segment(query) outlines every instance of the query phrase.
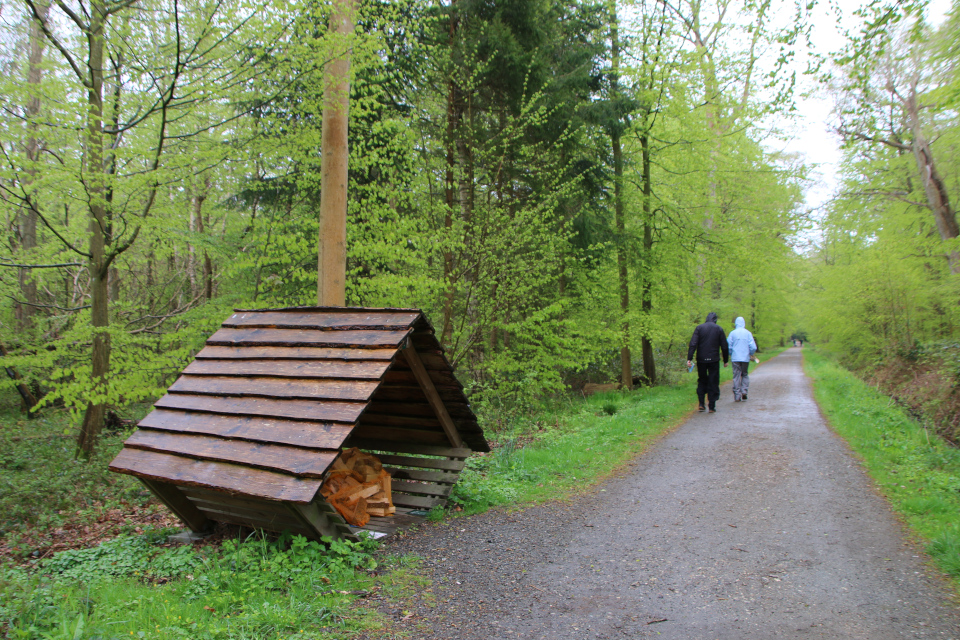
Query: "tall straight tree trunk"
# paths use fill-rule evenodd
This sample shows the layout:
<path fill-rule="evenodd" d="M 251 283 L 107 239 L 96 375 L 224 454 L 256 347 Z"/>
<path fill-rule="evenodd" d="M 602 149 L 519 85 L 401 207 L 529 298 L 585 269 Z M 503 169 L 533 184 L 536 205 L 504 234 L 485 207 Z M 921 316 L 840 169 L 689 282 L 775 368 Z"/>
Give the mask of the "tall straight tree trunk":
<path fill-rule="evenodd" d="M 640 138 L 641 143 L 643 211 L 644 222 L 643 235 L 643 247 L 644 251 L 643 260 L 645 264 L 641 304 L 642 310 L 647 317 L 652 310 L 652 294 L 651 290 L 653 237 L 651 161 L 649 129 L 645 121 L 643 133 Z M 642 339 L 642 355 L 645 383 L 651 386 L 656 383 L 656 364 L 652 344 L 645 329 Z"/>
<path fill-rule="evenodd" d="M 210 187 L 210 180 L 207 176 L 204 180 L 199 192 L 194 198 L 194 210 L 193 217 L 195 220 L 196 232 L 202 237 L 206 232 L 209 226 L 204 216 L 203 206 L 206 200 Z M 202 294 L 205 300 L 212 300 L 212 280 L 213 268 L 212 261 L 206 249 L 204 249 L 202 257 L 202 276 L 201 280 Z M 199 287 L 197 293 L 200 293 Z"/>
<path fill-rule="evenodd" d="M 345 306 L 347 196 L 349 155 L 348 146 L 349 101 L 350 93 L 349 79 L 351 58 L 350 40 L 355 27 L 356 0 L 335 0 L 330 20 L 330 30 L 342 36 L 342 42 L 337 45 L 345 49 L 325 70 L 324 101 L 322 119 L 322 142 L 320 224 L 318 258 L 318 305 L 323 306 Z"/>
<path fill-rule="evenodd" d="M 91 283 L 91 322 L 93 329 L 93 342 L 91 362 L 91 377 L 95 386 L 103 386 L 108 372 L 110 355 L 108 278 L 109 264 L 106 258 L 106 231 L 109 227 L 103 158 L 103 75 L 105 11 L 102 2 L 93 2 L 90 7 L 90 20 L 88 32 L 88 119 L 84 153 L 87 179 L 86 189 L 89 202 L 89 228 L 90 232 L 88 269 Z M 77 444 L 77 457 L 88 459 L 93 453 L 97 437 L 102 427 L 105 410 L 103 402 L 91 402 L 86 409 Z"/>
<path fill-rule="evenodd" d="M 612 0 L 609 4 L 610 15 L 611 65 L 610 95 L 615 111 L 611 134 L 611 139 L 614 167 L 614 201 L 615 223 L 618 237 L 617 259 L 621 314 L 621 388 L 632 389 L 632 365 L 630 348 L 629 297 L 629 288 L 625 220 L 622 188 L 623 180 L 623 160 L 621 142 L 621 133 L 622 117 L 620 113 L 619 92 L 620 50 L 619 29 L 616 0 Z"/>
<path fill-rule="evenodd" d="M 453 213 L 456 207 L 455 182 L 456 156 L 456 137 L 462 115 L 462 107 L 460 103 L 458 87 L 452 73 L 447 83 L 447 100 L 446 111 L 447 123 L 445 187 L 445 206 L 444 227 L 450 243 L 449 235 L 453 226 Z M 443 319 L 441 334 L 441 346 L 447 347 L 452 343 L 454 302 L 455 296 L 455 285 L 453 281 L 454 257 L 452 249 L 448 247 L 444 252 L 444 285 L 446 289 L 444 293 Z M 459 24 L 456 2 L 452 0 L 450 7 L 450 17 L 448 29 L 448 47 L 452 58 Z"/>
<path fill-rule="evenodd" d="M 30 24 L 27 86 L 28 90 L 28 98 L 25 110 L 25 118 L 27 125 L 27 137 L 25 143 L 25 169 L 21 179 L 24 192 L 31 193 L 31 198 L 37 198 L 36 194 L 31 192 L 37 176 L 40 146 L 37 130 L 38 126 L 36 120 L 41 108 L 42 65 L 45 45 L 45 39 L 41 29 L 39 20 L 33 19 Z M 19 283 L 24 305 L 17 304 L 16 312 L 19 328 L 24 331 L 30 329 L 38 300 L 37 295 L 37 286 L 30 269 L 21 269 L 19 275 Z M 29 256 L 37 245 L 37 227 L 38 215 L 35 207 L 31 206 L 21 210 L 19 223 L 20 247 L 23 251 L 24 262 L 29 262 Z M 49 12 L 49 3 L 39 1 L 36 6 L 41 20 L 46 20 Z"/>

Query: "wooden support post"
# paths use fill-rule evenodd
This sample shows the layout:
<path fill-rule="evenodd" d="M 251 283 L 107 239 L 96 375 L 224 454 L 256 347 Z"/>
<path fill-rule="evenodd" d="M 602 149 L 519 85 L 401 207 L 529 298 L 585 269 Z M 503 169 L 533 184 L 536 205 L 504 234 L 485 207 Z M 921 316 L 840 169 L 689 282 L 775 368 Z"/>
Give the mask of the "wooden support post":
<path fill-rule="evenodd" d="M 326 536 L 336 539 L 340 537 L 336 528 L 324 514 L 320 512 L 314 504 L 298 504 L 286 503 L 287 507 L 293 515 L 296 518 L 309 530 L 316 532 L 318 538 Z"/>
<path fill-rule="evenodd" d="M 193 531 L 199 533 L 210 528 L 211 522 L 180 490 L 176 485 L 140 478 L 141 482 Z"/>
<path fill-rule="evenodd" d="M 463 441 L 428 373 L 412 344 L 408 342 L 408 346 L 401 351 L 425 394 L 452 446 L 458 448 L 463 447 Z"/>
<path fill-rule="evenodd" d="M 324 87 L 321 140 L 321 186 L 318 261 L 318 304 L 322 306 L 345 306 L 346 250 L 346 228 L 348 175 L 348 136 L 351 48 L 351 39 L 355 26 L 356 0 L 334 0 L 330 21 L 329 30 L 336 34 L 335 46 L 341 49 L 335 59 L 327 63 L 324 74 Z"/>
<path fill-rule="evenodd" d="M 355 541 L 359 539 L 333 508 L 326 503 L 313 502 L 309 504 L 299 504 L 285 503 L 288 509 L 307 529 L 317 532 L 318 538 L 328 536 L 335 540 L 344 538 Z"/>

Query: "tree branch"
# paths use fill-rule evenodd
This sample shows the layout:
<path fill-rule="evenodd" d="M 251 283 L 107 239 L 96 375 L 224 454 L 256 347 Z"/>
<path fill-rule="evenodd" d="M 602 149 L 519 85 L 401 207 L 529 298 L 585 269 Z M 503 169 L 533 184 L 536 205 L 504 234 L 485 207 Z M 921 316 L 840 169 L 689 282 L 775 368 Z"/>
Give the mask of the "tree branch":
<path fill-rule="evenodd" d="M 43 308 L 54 309 L 62 311 L 73 312 L 89 308 L 92 305 L 86 305 L 73 308 L 67 308 L 56 305 L 46 305 L 30 303 L 19 300 L 11 295 L 3 294 L 8 298 L 19 304 L 37 308 Z"/>
<path fill-rule="evenodd" d="M 6 262 L 7 258 L 0 258 L 0 267 L 23 268 L 31 269 L 54 268 L 58 268 L 76 266 L 85 266 L 84 263 L 71 262 L 67 263 L 43 264 L 38 265 L 22 264 L 18 264 Z"/>
<path fill-rule="evenodd" d="M 32 0 L 24 0 L 34 18 L 38 23 L 45 36 L 61 53 L 81 83 L 89 89 L 93 86 L 86 78 L 80 68 L 64 45 L 53 34 L 48 25 L 46 20 L 42 20 L 35 4 Z M 58 1 L 58 5 L 63 9 L 62 3 Z M 84 29 L 83 25 L 79 23 L 82 31 Z"/>

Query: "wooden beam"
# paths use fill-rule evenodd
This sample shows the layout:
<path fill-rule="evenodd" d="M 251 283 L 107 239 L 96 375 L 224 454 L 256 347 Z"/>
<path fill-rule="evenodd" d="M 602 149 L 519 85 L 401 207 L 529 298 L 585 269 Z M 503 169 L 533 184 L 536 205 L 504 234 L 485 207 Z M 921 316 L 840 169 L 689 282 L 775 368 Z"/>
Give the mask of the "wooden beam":
<path fill-rule="evenodd" d="M 195 533 L 200 533 L 210 528 L 211 522 L 180 490 L 176 485 L 157 481 L 140 478 L 141 482 L 156 496 Z"/>
<path fill-rule="evenodd" d="M 287 503 L 288 508 L 295 518 L 310 530 L 315 531 L 318 539 L 324 536 L 328 536 L 335 540 L 345 538 L 356 540 L 356 535 L 351 533 L 348 528 L 344 531 L 344 527 L 338 527 L 329 513 L 325 513 L 314 503 L 304 505 Z"/>
<path fill-rule="evenodd" d="M 407 345 L 401 352 L 409 365 L 426 396 L 452 446 L 458 448 L 463 447 L 463 441 L 430 377 L 411 342 L 407 341 Z"/>

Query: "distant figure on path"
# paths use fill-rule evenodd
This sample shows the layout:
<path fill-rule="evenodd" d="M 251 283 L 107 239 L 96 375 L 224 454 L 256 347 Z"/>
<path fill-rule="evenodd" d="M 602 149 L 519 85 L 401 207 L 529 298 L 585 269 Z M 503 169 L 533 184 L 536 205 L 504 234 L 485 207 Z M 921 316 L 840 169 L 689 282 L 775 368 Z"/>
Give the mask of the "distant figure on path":
<path fill-rule="evenodd" d="M 750 361 L 757 350 L 757 346 L 751 332 L 745 328 L 745 321 L 743 317 L 737 317 L 735 321 L 735 328 L 727 338 L 731 356 L 733 376 L 733 392 L 735 402 L 746 401 L 749 384 L 748 370 Z"/>
<path fill-rule="evenodd" d="M 725 333 L 721 327 L 716 324 L 717 314 L 711 311 L 706 317 L 706 321 L 695 328 L 689 345 L 687 367 L 692 367 L 695 351 L 696 357 L 698 380 L 697 393 L 699 404 L 699 411 L 703 412 L 707 410 L 704 403 L 705 394 L 709 401 L 709 413 L 715 413 L 715 406 L 720 394 L 719 385 L 719 375 L 720 351 L 722 350 L 723 367 L 727 366 L 729 358 L 729 351 Z"/>

